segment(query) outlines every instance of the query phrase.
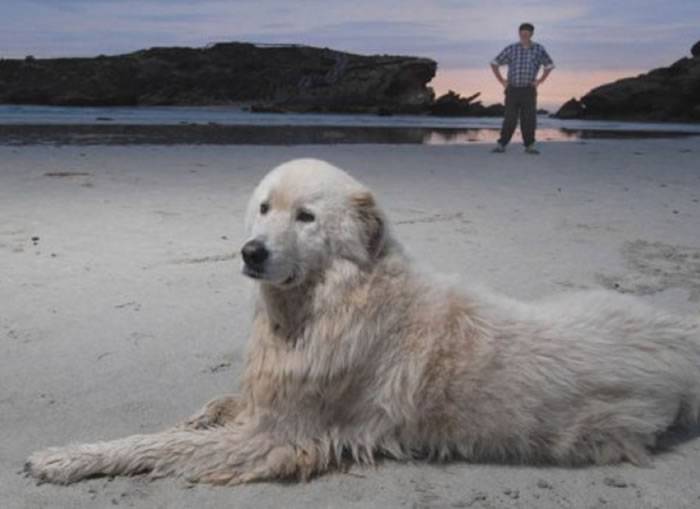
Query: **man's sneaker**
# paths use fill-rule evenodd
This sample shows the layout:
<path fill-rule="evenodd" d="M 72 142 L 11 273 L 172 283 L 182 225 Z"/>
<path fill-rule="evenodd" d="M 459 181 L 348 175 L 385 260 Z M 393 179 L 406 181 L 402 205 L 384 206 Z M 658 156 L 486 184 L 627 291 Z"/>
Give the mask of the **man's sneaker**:
<path fill-rule="evenodd" d="M 533 155 L 538 155 L 541 153 L 533 146 L 535 145 L 530 145 L 526 147 L 525 148 L 525 153 Z"/>
<path fill-rule="evenodd" d="M 492 151 L 492 153 L 505 153 L 506 149 L 505 146 L 499 143 L 496 146 Z"/>

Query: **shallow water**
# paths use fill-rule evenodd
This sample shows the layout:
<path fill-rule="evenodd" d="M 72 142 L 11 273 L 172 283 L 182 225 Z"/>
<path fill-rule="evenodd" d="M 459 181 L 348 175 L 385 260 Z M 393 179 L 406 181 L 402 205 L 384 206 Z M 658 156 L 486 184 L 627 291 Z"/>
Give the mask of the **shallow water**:
<path fill-rule="evenodd" d="M 367 142 L 381 142 L 380 132 L 392 133 L 385 142 L 395 141 L 402 130 L 411 131 L 403 142 L 429 144 L 460 144 L 480 142 L 495 142 L 502 119 L 477 117 L 459 118 L 447 118 L 413 115 L 380 116 L 367 114 L 261 113 L 252 113 L 238 107 L 77 107 L 0 105 L 0 126 L 59 126 L 198 126 L 247 126 L 265 131 L 269 128 L 300 127 L 324 129 L 337 129 L 339 141 L 344 130 L 366 128 L 374 133 L 367 137 Z M 700 135 L 700 124 L 657 123 L 563 120 L 540 116 L 538 120 L 538 139 L 542 141 L 574 141 L 587 138 L 634 138 Z M 333 133 L 325 142 L 333 144 Z M 521 138 L 516 131 L 515 142 Z"/>

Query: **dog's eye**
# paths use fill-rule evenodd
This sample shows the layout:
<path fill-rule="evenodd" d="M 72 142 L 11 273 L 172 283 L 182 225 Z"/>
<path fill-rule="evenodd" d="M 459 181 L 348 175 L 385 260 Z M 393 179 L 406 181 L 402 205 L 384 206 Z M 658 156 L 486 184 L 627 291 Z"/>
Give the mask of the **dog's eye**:
<path fill-rule="evenodd" d="M 296 220 L 298 221 L 307 223 L 312 222 L 315 220 L 315 216 L 311 213 L 307 211 L 303 210 L 301 210 L 297 212 Z"/>
<path fill-rule="evenodd" d="M 269 204 L 267 203 L 262 203 L 260 204 L 260 208 L 259 210 L 261 215 L 265 215 L 269 210 Z"/>

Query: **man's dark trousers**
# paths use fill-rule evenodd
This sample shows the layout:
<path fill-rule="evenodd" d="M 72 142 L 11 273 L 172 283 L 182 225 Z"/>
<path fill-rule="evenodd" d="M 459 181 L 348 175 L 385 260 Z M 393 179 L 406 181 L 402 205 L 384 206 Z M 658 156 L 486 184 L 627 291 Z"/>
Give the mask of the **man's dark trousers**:
<path fill-rule="evenodd" d="M 524 144 L 526 147 L 532 145 L 535 141 L 536 119 L 536 105 L 537 91 L 535 86 L 520 87 L 508 86 L 505 93 L 505 114 L 500 138 L 498 142 L 500 145 L 505 146 L 510 142 L 517 125 L 519 117 Z"/>

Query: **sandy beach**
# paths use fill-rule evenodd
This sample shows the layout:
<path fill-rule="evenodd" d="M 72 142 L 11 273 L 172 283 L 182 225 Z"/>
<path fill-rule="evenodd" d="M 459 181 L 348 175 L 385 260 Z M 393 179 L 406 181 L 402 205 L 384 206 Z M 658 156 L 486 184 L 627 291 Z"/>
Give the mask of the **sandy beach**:
<path fill-rule="evenodd" d="M 213 396 L 236 390 L 244 362 L 250 313 L 250 282 L 240 275 L 238 253 L 243 240 L 242 215 L 249 194 L 259 179 L 276 164 L 297 157 L 319 157 L 342 167 L 372 186 L 399 236 L 418 263 L 461 277 L 462 285 L 485 284 L 517 298 L 528 299 L 575 289 L 604 287 L 634 294 L 676 312 L 700 314 L 700 138 L 595 140 L 541 144 L 542 156 L 527 156 L 515 145 L 504 155 L 492 155 L 487 144 L 440 146 L 387 144 L 263 146 L 244 145 L 0 146 L 0 430 L 0 508 L 168 507 L 487 508 L 699 508 L 700 430 L 668 438 L 674 447 L 657 455 L 651 469 L 626 465 L 575 469 L 504 465 L 400 463 L 386 460 L 374 468 L 356 467 L 302 484 L 260 484 L 231 488 L 194 487 L 176 478 L 150 482 L 142 478 L 99 478 L 69 486 L 38 485 L 21 474 L 23 462 L 32 451 L 53 445 L 113 438 L 165 428 L 187 417 Z"/>

